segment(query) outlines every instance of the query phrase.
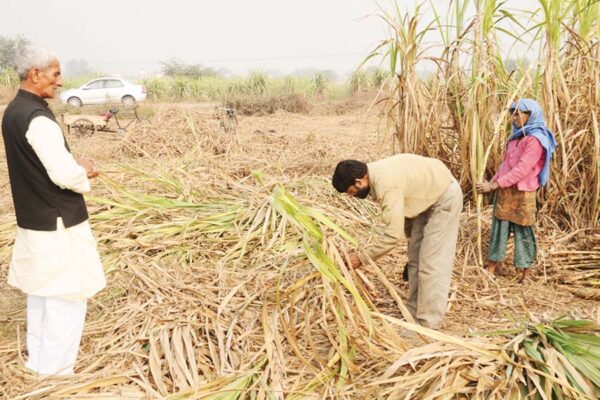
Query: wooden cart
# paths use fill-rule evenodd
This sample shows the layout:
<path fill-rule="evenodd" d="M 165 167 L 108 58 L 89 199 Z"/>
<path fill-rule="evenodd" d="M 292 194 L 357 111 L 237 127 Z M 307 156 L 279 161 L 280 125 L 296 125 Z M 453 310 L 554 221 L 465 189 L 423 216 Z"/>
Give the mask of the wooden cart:
<path fill-rule="evenodd" d="M 77 115 L 63 114 L 62 118 L 64 123 L 67 127 L 68 134 L 73 134 L 77 136 L 90 136 L 100 130 L 107 130 L 106 128 L 108 121 L 105 116 L 99 115 Z"/>
<path fill-rule="evenodd" d="M 77 136 L 90 136 L 99 131 L 123 133 L 134 123 L 141 123 L 148 124 L 149 120 L 140 116 L 137 111 L 137 106 L 131 108 L 127 108 L 120 112 L 119 108 L 113 108 L 101 115 L 77 115 L 63 114 L 62 119 L 67 128 L 68 134 L 72 133 Z M 118 113 L 120 118 L 124 116 L 127 121 L 122 124 L 117 115 Z M 112 128 L 108 123 L 113 119 Z"/>

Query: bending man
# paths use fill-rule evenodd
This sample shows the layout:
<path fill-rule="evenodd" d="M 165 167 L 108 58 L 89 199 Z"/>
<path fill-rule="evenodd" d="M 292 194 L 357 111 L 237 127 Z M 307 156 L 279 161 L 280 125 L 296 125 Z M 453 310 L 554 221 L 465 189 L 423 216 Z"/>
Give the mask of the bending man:
<path fill-rule="evenodd" d="M 405 235 L 409 236 L 408 257 L 409 298 L 407 307 L 417 322 L 426 327 L 439 330 L 446 310 L 459 226 L 459 220 L 462 209 L 462 193 L 459 185 L 450 172 L 441 161 L 412 154 L 400 154 L 368 164 L 354 160 L 341 161 L 336 168 L 331 182 L 338 192 L 363 199 L 370 195 L 380 204 L 385 230 L 370 246 L 350 256 L 352 267 L 357 268 L 367 263 L 369 258 L 375 260 L 392 250 Z"/>

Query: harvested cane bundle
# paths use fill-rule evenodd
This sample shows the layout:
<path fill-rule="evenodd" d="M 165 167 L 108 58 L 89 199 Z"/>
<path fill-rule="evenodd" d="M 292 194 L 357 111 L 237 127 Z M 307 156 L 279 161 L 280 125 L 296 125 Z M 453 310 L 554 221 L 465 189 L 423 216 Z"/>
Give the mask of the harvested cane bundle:
<path fill-rule="evenodd" d="M 382 385 L 386 387 L 382 392 L 386 399 L 418 399 L 433 398 L 460 399 L 534 399 L 546 400 L 559 399 L 596 399 L 600 394 L 600 326 L 591 321 L 559 319 L 545 323 L 531 323 L 512 330 L 493 332 L 485 335 L 495 337 L 495 341 L 483 341 L 482 338 L 465 340 L 455 338 L 421 328 L 416 328 L 424 334 L 434 338 L 437 342 L 411 350 L 401 356 L 374 385 Z"/>

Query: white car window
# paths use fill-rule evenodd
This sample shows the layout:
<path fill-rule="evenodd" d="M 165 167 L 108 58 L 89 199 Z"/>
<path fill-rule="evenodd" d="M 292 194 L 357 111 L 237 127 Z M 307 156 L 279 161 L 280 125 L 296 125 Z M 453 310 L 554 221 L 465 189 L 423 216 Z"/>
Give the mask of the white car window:
<path fill-rule="evenodd" d="M 107 80 L 106 79 L 104 88 L 117 88 L 122 87 L 124 86 L 122 82 L 119 80 Z"/>
<path fill-rule="evenodd" d="M 98 80 L 92 82 L 87 85 L 86 86 L 87 89 L 102 89 L 104 81 L 102 80 Z"/>

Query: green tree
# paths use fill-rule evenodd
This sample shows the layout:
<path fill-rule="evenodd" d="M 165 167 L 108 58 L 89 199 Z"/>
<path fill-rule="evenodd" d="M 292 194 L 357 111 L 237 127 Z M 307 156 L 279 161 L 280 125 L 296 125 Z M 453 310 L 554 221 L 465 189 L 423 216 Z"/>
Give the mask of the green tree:
<path fill-rule="evenodd" d="M 79 58 L 81 59 L 73 59 L 69 60 L 65 66 L 65 76 L 70 77 L 74 77 L 89 76 L 95 73 L 88 63 L 87 60 Z"/>
<path fill-rule="evenodd" d="M 175 59 L 171 59 L 166 61 L 161 62 L 162 66 L 163 73 L 167 76 L 182 76 L 194 78 L 197 78 L 205 76 L 216 76 L 217 72 L 211 68 L 203 67 L 199 64 L 187 64 L 182 62 Z"/>
<path fill-rule="evenodd" d="M 31 43 L 29 40 L 21 36 L 18 36 L 15 38 L 0 35 L 0 69 L 10 68 L 14 68 L 14 61 L 16 57 L 18 50 Z"/>

